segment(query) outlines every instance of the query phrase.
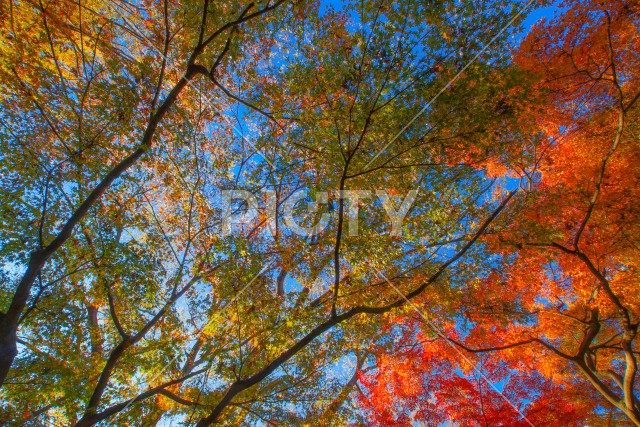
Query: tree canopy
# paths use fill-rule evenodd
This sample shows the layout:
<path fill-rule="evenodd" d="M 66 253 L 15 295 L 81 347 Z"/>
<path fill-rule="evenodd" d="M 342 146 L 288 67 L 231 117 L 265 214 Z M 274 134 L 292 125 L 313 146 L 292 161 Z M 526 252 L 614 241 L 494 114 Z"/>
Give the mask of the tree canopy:
<path fill-rule="evenodd" d="M 640 7 L 630 0 L 566 1 L 529 29 L 522 24 L 546 3 L 507 1 L 374 1 L 8 0 L 0 2 L 0 258 L 0 424 L 14 426 L 212 426 L 446 426 L 640 426 L 636 339 L 639 322 L 640 149 L 637 126 L 640 79 Z"/>

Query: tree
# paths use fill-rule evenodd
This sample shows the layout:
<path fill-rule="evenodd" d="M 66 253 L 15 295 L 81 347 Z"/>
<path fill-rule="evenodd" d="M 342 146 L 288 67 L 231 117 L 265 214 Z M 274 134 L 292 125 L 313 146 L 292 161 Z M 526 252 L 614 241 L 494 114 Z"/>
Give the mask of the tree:
<path fill-rule="evenodd" d="M 613 416 L 622 425 L 638 425 L 637 350 L 633 349 L 638 327 L 637 293 L 634 289 L 637 282 L 638 258 L 637 226 L 638 148 L 636 132 L 638 108 L 638 6 L 625 2 L 587 2 L 573 1 L 564 3 L 565 10 L 554 19 L 537 25 L 520 46 L 514 60 L 519 68 L 537 78 L 536 90 L 544 97 L 542 110 L 537 103 L 521 121 L 520 129 L 531 129 L 529 147 L 521 154 L 522 162 L 511 172 L 525 184 L 525 198 L 508 214 L 509 222 L 492 233 L 492 248 L 501 256 L 482 279 L 470 281 L 460 304 L 463 308 L 443 338 L 473 359 L 480 354 L 492 367 L 499 361 L 519 374 L 500 375 L 487 368 L 488 375 L 496 381 L 509 381 L 525 372 L 536 378 L 533 388 L 552 382 L 555 396 L 566 400 L 563 404 L 581 425 L 609 425 Z M 523 409 L 525 415 L 536 408 L 535 402 Z M 415 399 L 415 393 L 401 400 Z M 375 385 L 371 393 L 384 386 Z"/>
<path fill-rule="evenodd" d="M 164 35 L 155 39 L 162 45 L 156 85 L 150 69 L 140 69 L 141 63 L 157 56 L 154 46 L 142 57 L 130 62 L 131 69 L 103 81 L 99 79 L 111 72 L 121 72 L 122 51 L 116 47 L 102 53 L 100 44 L 118 38 L 123 38 L 125 47 L 131 37 L 145 40 L 145 35 L 138 35 L 124 16 L 122 25 L 103 16 L 104 10 L 95 10 L 93 5 L 78 4 L 78 9 L 70 14 L 64 4 L 40 4 L 10 4 L 9 18 L 6 22 L 5 35 L 12 54 L 7 60 L 3 72 L 14 97 L 7 97 L 7 106 L 16 107 L 18 102 L 26 103 L 24 110 L 41 114 L 45 129 L 28 129 L 30 123 L 22 125 L 30 132 L 41 132 L 58 146 L 48 148 L 58 150 L 57 156 L 46 161 L 54 166 L 33 175 L 46 177 L 40 203 L 41 219 L 35 223 L 31 222 L 27 225 L 38 232 L 23 234 L 37 237 L 36 248 L 27 255 L 14 251 L 14 257 L 27 265 L 0 323 L 0 380 L 4 380 L 16 354 L 16 331 L 34 284 L 46 263 L 71 236 L 74 229 L 118 178 L 150 150 L 158 126 L 190 81 L 199 74 L 212 75 L 228 50 L 223 39 L 225 32 L 231 34 L 241 24 L 264 15 L 282 3 L 274 3 L 254 12 L 252 3 L 226 21 L 226 14 L 215 13 L 215 19 L 224 18 L 221 22 L 209 22 L 209 4 L 205 3 L 200 14 L 188 9 L 170 10 L 168 3 L 151 4 L 143 10 L 151 15 L 139 22 Z M 71 207 L 71 213 L 58 231 L 52 230 L 50 242 L 44 234 L 47 208 L 53 201 L 49 200 L 49 186 L 54 173 L 101 142 L 106 135 L 106 141 L 125 139 L 120 161 L 100 163 L 99 157 L 91 165 L 108 165 L 94 176 L 82 177 L 80 185 L 90 185 L 87 189 L 78 188 L 78 204 Z M 22 79 L 23 70 L 16 70 L 16 64 L 30 57 L 22 44 L 35 38 L 34 46 L 51 45 L 45 54 L 50 57 L 43 71 L 37 64 L 26 69 L 27 80 Z M 59 123 L 45 110 L 45 106 L 58 104 L 67 108 L 68 121 Z M 96 112 L 101 120 L 88 140 L 83 129 L 92 121 L 83 116 Z M 49 99 L 38 99 L 30 86 L 34 83 L 52 91 Z M 195 46 L 189 51 L 179 50 L 170 58 L 169 51 L 172 43 Z M 183 59 L 185 72 L 168 69 L 168 61 Z M 169 25 L 170 11 L 180 17 L 173 35 Z M 11 126 L 18 127 L 21 120 L 29 119 L 19 111 Z M 111 125 L 112 121 L 135 125 L 128 129 Z M 11 141 L 20 145 L 20 135 L 11 135 Z M 176 80 L 168 89 L 163 86 L 169 78 Z M 196 61 L 212 62 L 210 70 Z M 120 102 L 108 102 L 107 92 Z M 86 51 L 84 46 L 85 30 L 89 32 Z M 160 22 L 153 20 L 154 14 L 165 18 Z M 186 39 L 174 38 L 178 33 L 186 35 Z M 152 88 L 143 94 L 144 83 Z M 70 146 L 66 138 L 74 140 L 76 146 Z M 105 154 L 111 157 L 119 155 L 117 151 Z M 39 151 L 42 147 L 35 145 L 30 151 Z M 135 108 L 141 108 L 143 114 L 136 115 Z M 58 49 L 64 54 L 64 58 L 58 58 Z M 63 110 L 55 110 L 64 118 Z M 183 16 L 188 17 L 186 22 L 180 22 Z M 186 25 L 192 31 L 182 31 Z M 219 55 L 208 53 L 217 50 Z M 105 25 L 107 34 L 102 35 Z M 17 187 L 23 183 L 13 182 Z M 32 31 L 34 24 L 38 30 Z"/>

